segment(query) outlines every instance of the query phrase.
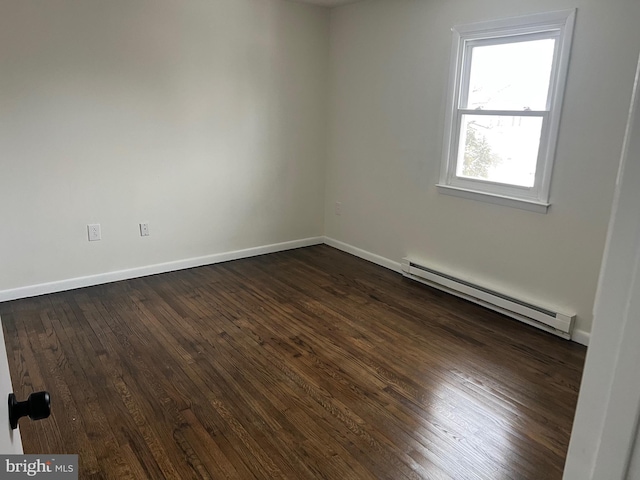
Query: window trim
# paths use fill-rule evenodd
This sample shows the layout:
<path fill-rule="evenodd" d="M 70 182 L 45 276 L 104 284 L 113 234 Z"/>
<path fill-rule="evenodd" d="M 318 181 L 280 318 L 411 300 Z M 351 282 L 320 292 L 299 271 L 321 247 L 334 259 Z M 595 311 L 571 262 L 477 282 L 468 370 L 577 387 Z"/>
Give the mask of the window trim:
<path fill-rule="evenodd" d="M 576 9 L 572 9 L 456 26 L 452 28 L 453 37 L 445 120 L 445 130 L 440 177 L 437 186 L 440 193 L 474 199 L 544 213 L 548 211 L 551 178 L 557 142 L 561 112 L 567 76 Z M 471 110 L 459 108 L 463 88 L 462 81 L 470 79 L 470 74 L 463 75 L 470 67 L 470 55 L 464 54 L 474 46 L 487 42 L 491 44 L 508 43 L 516 37 L 522 37 L 524 41 L 539 35 L 545 38 L 555 37 L 557 42 L 553 61 L 547 106 L 547 111 Z M 532 188 L 461 177 L 456 177 L 457 151 L 459 147 L 461 120 L 463 114 L 495 115 L 497 111 L 513 116 L 534 116 L 543 118 L 540 148 L 534 184 Z"/>

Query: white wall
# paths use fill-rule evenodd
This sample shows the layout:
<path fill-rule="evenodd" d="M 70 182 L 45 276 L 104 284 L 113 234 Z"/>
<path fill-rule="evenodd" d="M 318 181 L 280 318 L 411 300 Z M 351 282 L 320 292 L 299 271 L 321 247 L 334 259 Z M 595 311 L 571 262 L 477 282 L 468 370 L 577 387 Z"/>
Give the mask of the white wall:
<path fill-rule="evenodd" d="M 536 0 L 441 1 L 437 0 L 370 0 L 331 11 L 329 155 L 325 204 L 325 235 L 397 262 L 408 254 L 512 295 L 578 314 L 577 329 L 587 333 L 591 330 L 592 309 L 609 216 L 640 41 L 640 3 L 635 0 Z M 579 8 L 551 194 L 552 207 L 547 215 L 439 194 L 436 189 L 441 159 L 445 100 L 453 25 L 575 7 Z M 342 215 L 334 215 L 334 202 L 342 202 Z"/>
<path fill-rule="evenodd" d="M 0 291 L 14 288 L 316 236 L 323 234 L 329 13 L 321 8 L 279 0 L 3 0 L 0 5 Z M 87 242 L 87 223 L 101 223 L 103 241 Z M 151 237 L 140 238 L 137 223 L 150 222 Z"/>
<path fill-rule="evenodd" d="M 640 337 L 640 208 L 640 107 L 640 63 L 636 77 L 636 85 L 622 154 L 609 227 L 594 309 L 595 313 L 591 342 L 588 350 L 564 472 L 563 480 L 616 480 L 625 478 L 630 459 L 632 459 L 630 478 L 637 477 L 637 459 L 633 460 L 633 444 L 637 435 L 640 412 L 640 386 L 638 371 L 640 356 L 638 341 Z"/>
<path fill-rule="evenodd" d="M 628 480 L 640 480 L 640 430 L 639 430 L 635 440 L 635 444 L 629 469 L 628 476 Z"/>
<path fill-rule="evenodd" d="M 0 291 L 327 234 L 335 239 L 395 261 L 409 254 L 512 294 L 578 313 L 578 330 L 590 331 L 592 308 L 640 36 L 635 24 L 640 7 L 636 0 L 485 0 L 370 0 L 331 10 L 280 0 L 108 0 L 4 0 L 0 7 Z M 551 198 L 553 205 L 546 215 L 441 195 L 437 192 L 452 25 L 542 11 L 579 7 Z M 86 242 L 86 223 L 102 223 L 103 241 Z M 138 222 L 149 221 L 152 236 L 139 238 Z M 343 202 L 342 216 L 334 216 L 334 201 Z"/>

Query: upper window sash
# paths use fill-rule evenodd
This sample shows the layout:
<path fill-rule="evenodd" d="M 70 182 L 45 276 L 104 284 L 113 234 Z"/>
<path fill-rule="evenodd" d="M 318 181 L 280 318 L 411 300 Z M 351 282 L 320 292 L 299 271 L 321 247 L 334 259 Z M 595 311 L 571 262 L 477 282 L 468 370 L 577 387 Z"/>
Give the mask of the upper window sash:
<path fill-rule="evenodd" d="M 555 40 L 554 52 L 552 61 L 551 80 L 555 78 L 559 49 L 558 40 L 560 36 L 560 31 L 556 29 L 551 30 L 541 31 L 533 33 L 520 34 L 503 37 L 494 37 L 470 40 L 464 40 L 461 46 L 461 54 L 462 60 L 461 77 L 456 103 L 459 109 L 463 109 L 467 106 L 469 93 L 471 74 L 471 63 L 473 58 L 472 51 L 474 47 L 491 46 L 509 44 L 539 40 Z M 551 109 L 553 94 L 555 93 L 554 82 L 550 81 L 546 105 L 546 111 Z M 516 111 L 525 111 L 523 110 L 513 110 Z"/>

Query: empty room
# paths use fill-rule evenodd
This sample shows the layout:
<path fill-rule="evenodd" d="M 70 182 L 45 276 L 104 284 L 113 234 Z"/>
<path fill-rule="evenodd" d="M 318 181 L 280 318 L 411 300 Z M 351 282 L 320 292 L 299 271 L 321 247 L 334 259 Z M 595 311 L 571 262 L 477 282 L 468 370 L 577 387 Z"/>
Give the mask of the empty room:
<path fill-rule="evenodd" d="M 629 0 L 1 0 L 0 7 L 0 411 L 0 477 L 110 479 L 490 479 L 640 480 L 640 383 L 637 377 L 640 300 L 640 114 L 636 115 L 640 2 Z"/>

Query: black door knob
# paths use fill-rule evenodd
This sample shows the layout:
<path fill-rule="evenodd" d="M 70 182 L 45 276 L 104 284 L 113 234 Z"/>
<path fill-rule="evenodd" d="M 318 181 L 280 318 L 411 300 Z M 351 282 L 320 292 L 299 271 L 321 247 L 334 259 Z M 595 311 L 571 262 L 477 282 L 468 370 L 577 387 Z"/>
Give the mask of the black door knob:
<path fill-rule="evenodd" d="M 16 429 L 20 418 L 24 416 L 28 416 L 33 420 L 40 420 L 49 417 L 51 412 L 50 397 L 49 393 L 44 391 L 31 394 L 26 401 L 21 402 L 17 402 L 15 395 L 13 393 L 9 394 L 8 402 L 9 410 L 9 417 L 11 428 Z"/>

